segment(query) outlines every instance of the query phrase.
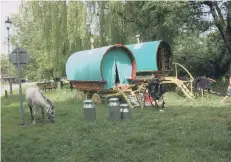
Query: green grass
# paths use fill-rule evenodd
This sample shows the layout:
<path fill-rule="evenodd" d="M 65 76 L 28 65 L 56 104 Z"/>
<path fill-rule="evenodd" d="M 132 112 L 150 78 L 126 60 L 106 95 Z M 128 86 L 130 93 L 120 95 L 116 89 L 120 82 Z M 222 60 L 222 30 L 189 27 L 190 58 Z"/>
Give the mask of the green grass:
<path fill-rule="evenodd" d="M 221 104 L 222 97 L 212 96 L 208 99 L 203 99 L 192 101 L 183 98 L 173 93 L 167 93 L 165 97 L 166 101 L 166 108 L 164 112 L 160 112 L 152 109 L 145 109 L 142 113 L 139 108 L 132 109 L 132 119 L 128 121 L 113 122 L 108 120 L 108 109 L 106 105 L 97 105 L 97 120 L 94 122 L 87 122 L 83 120 L 82 103 L 77 102 L 74 97 L 74 91 L 60 90 L 45 93 L 55 102 L 56 108 L 56 123 L 53 124 L 48 121 L 33 125 L 32 124 L 28 108 L 24 99 L 25 125 L 23 126 L 16 125 L 20 122 L 19 103 L 19 97 L 15 96 L 12 98 L 2 98 L 1 106 L 2 126 L 2 143 L 1 147 L 2 162 L 85 162 L 114 162 L 123 162 L 130 161 L 139 162 L 143 161 L 150 162 L 223 162 L 231 162 L 231 108 L 230 103 L 226 105 Z"/>

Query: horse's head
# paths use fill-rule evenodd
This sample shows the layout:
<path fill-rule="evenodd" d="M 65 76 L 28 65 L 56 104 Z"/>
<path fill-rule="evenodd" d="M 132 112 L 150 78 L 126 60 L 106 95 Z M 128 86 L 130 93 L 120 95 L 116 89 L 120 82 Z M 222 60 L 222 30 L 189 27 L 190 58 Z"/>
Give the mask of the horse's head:
<path fill-rule="evenodd" d="M 55 108 L 53 104 L 50 99 L 46 98 L 47 104 L 48 102 L 49 107 L 47 107 L 47 113 L 48 119 L 50 119 L 53 124 L 55 121 L 55 116 L 56 118 L 55 113 Z"/>

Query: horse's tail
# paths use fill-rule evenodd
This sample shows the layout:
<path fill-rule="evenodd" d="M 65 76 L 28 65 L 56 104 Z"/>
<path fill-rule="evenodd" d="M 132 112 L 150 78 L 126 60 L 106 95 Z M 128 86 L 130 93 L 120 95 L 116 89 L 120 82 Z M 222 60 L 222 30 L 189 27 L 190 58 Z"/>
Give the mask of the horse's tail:
<path fill-rule="evenodd" d="M 199 78 L 194 79 L 193 84 L 194 89 L 196 90 L 197 89 L 197 85 L 199 84 L 197 84 L 201 79 L 201 77 L 197 77 Z"/>

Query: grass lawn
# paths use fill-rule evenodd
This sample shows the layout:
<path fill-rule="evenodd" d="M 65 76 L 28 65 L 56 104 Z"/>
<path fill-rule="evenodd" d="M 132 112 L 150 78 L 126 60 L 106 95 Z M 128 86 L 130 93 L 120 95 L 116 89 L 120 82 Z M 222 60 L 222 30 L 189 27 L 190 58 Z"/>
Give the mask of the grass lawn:
<path fill-rule="evenodd" d="M 82 103 L 76 101 L 74 91 L 66 90 L 55 90 L 57 91 L 45 92 L 47 96 L 52 99 L 56 106 L 56 123 L 52 124 L 48 120 L 32 126 L 29 110 L 24 99 L 25 126 L 20 126 L 16 125 L 20 122 L 19 101 L 19 96 L 16 95 L 12 98 L 1 98 L 2 135 L 1 156 L 3 162 L 94 162 L 126 162 L 130 161 L 139 162 L 231 162 L 231 101 L 226 105 L 221 104 L 222 97 L 212 96 L 208 99 L 200 99 L 193 101 L 184 98 L 170 92 L 165 95 L 166 103 L 164 112 L 160 112 L 152 109 L 146 109 L 142 112 L 139 108 L 132 109 L 132 119 L 128 121 L 123 121 L 113 122 L 108 120 L 108 110 L 107 105 L 97 105 L 97 120 L 94 122 L 87 122 L 83 120 Z"/>

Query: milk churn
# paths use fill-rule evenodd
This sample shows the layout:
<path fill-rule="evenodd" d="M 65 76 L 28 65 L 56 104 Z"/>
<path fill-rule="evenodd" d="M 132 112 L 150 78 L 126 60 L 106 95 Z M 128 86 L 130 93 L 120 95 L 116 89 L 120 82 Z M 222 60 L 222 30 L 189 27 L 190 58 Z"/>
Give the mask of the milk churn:
<path fill-rule="evenodd" d="M 109 100 L 109 106 L 108 104 L 109 108 L 109 119 L 112 120 L 121 120 L 120 106 L 119 99 L 117 98 L 112 98 L 110 99 Z"/>
<path fill-rule="evenodd" d="M 120 110 L 121 114 L 121 118 L 122 120 L 126 120 L 131 118 L 131 112 L 129 111 L 128 104 L 120 104 L 121 109 Z"/>
<path fill-rule="evenodd" d="M 139 104 L 133 95 L 128 95 L 128 98 L 132 104 L 136 105 Z"/>
<path fill-rule="evenodd" d="M 92 100 L 84 100 L 83 110 L 84 114 L 84 119 L 87 120 L 96 120 L 96 107 L 93 103 Z"/>

